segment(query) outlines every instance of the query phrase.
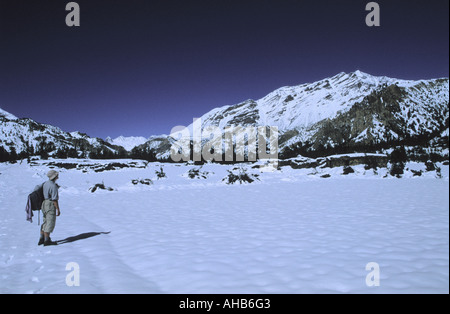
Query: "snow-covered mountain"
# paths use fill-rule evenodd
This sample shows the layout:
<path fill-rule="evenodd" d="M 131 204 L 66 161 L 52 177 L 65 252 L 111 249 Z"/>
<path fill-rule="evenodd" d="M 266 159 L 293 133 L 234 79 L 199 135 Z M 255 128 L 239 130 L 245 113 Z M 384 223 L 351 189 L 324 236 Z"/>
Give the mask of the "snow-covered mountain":
<path fill-rule="evenodd" d="M 201 128 L 208 126 L 216 126 L 223 129 L 228 126 L 276 126 L 279 130 L 279 145 L 281 157 L 292 157 L 307 150 L 324 151 L 335 153 L 342 148 L 358 151 L 361 147 L 372 147 L 376 145 L 388 146 L 405 142 L 412 143 L 416 141 L 434 142 L 448 148 L 449 120 L 449 78 L 413 81 L 390 78 L 383 76 L 378 77 L 357 71 L 352 73 L 343 73 L 312 83 L 280 88 L 257 100 L 247 100 L 237 104 L 214 109 L 201 116 Z M 130 152 L 136 147 L 137 156 L 153 155 L 160 159 L 167 159 L 170 155 L 170 147 L 175 140 L 168 135 L 153 136 L 147 139 L 143 137 L 123 137 L 102 139 L 92 138 L 80 132 L 67 133 L 56 127 L 38 123 L 30 119 L 20 119 L 0 109 L 0 146 L 10 151 L 13 146 L 17 152 L 35 152 L 40 150 L 55 151 L 62 148 L 75 149 L 80 155 L 87 156 L 91 152 L 113 154 Z M 192 123 L 189 128 L 194 129 Z"/>
<path fill-rule="evenodd" d="M 128 137 L 120 136 L 112 140 L 112 138 L 108 136 L 105 140 L 105 141 L 113 145 L 121 146 L 125 148 L 127 151 L 131 151 L 134 147 L 141 145 L 147 142 L 150 139 L 141 136 L 137 137 Z"/>
<path fill-rule="evenodd" d="M 448 124 L 449 82 L 448 78 L 440 79 L 413 81 L 396 79 L 383 76 L 379 77 L 357 71 L 352 73 L 341 73 L 317 82 L 279 88 L 259 100 L 247 100 L 239 104 L 213 109 L 201 117 L 201 128 L 216 126 L 222 129 L 228 126 L 277 126 L 280 132 L 279 147 L 281 152 L 289 149 L 307 144 L 312 149 L 336 147 L 340 145 L 371 145 L 409 138 L 448 132 Z M 167 151 L 158 148 L 158 155 L 168 155 Z M 146 145 L 156 146 L 151 139 Z M 192 131 L 194 127 L 192 123 L 188 128 Z"/>
<path fill-rule="evenodd" d="M 395 113 L 396 118 L 408 120 L 408 124 L 413 132 L 417 133 L 422 123 L 427 130 L 432 130 L 433 126 L 428 124 L 440 118 L 439 114 L 444 117 L 448 117 L 448 104 L 449 90 L 448 79 L 421 81 L 409 81 L 394 79 L 386 77 L 377 77 L 357 71 L 349 74 L 344 73 L 313 83 L 281 88 L 258 100 L 248 100 L 239 104 L 215 109 L 202 116 L 202 128 L 209 125 L 214 125 L 222 128 L 233 125 L 250 126 L 277 126 L 280 132 L 284 133 L 294 130 L 298 131 L 306 140 L 316 130 L 319 123 L 328 120 L 332 120 L 347 113 L 357 104 L 372 102 L 376 99 L 386 106 L 391 106 L 395 103 L 399 105 L 398 112 Z M 431 112 L 435 112 L 436 116 L 430 117 Z M 388 96 L 394 96 L 388 99 L 382 98 Z"/>
<path fill-rule="evenodd" d="M 20 119 L 9 113 L 0 109 L 0 148 L 7 152 L 25 156 L 37 154 L 54 154 L 58 153 L 62 156 L 69 154 L 73 157 L 86 157 L 93 153 L 115 154 L 124 149 L 121 147 L 112 145 L 99 138 L 92 138 L 85 134 L 80 132 L 76 132 L 68 133 L 55 126 L 39 123 L 31 119 L 25 118 Z"/>
<path fill-rule="evenodd" d="M 277 126 L 281 132 L 299 128 L 308 128 L 323 120 L 332 118 L 343 112 L 347 111 L 357 102 L 361 102 L 363 98 L 382 86 L 386 85 L 399 84 L 406 86 L 412 85 L 414 82 L 401 81 L 384 77 L 376 77 L 357 71 L 349 74 L 344 73 L 313 83 L 309 83 L 296 86 L 284 87 L 278 89 L 258 100 L 248 100 L 235 105 L 214 109 L 202 116 L 202 126 L 213 125 L 223 128 L 227 126 L 238 125 L 244 126 L 257 125 Z"/>

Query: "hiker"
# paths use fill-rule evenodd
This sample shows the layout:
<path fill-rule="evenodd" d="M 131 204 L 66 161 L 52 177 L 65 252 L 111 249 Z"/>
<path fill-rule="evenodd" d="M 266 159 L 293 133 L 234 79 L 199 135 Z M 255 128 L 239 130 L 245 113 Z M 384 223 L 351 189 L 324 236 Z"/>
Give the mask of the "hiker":
<path fill-rule="evenodd" d="M 49 180 L 45 182 L 43 186 L 43 190 L 44 200 L 42 204 L 43 222 L 40 233 L 40 239 L 38 245 L 42 245 L 46 246 L 51 245 L 55 245 L 58 243 L 51 241 L 50 234 L 54 231 L 57 216 L 60 216 L 60 210 L 58 201 L 59 199 L 58 188 L 60 187 L 55 183 L 59 176 L 58 172 L 54 170 L 50 170 L 47 174 Z"/>

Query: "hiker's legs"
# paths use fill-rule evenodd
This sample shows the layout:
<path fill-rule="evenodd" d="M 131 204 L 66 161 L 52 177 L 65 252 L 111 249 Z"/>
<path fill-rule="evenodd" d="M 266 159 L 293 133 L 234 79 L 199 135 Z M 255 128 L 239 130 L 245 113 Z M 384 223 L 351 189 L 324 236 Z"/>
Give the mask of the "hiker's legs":
<path fill-rule="evenodd" d="M 50 233 L 46 232 L 45 232 L 41 230 L 40 235 L 41 238 L 45 238 L 46 239 L 50 237 Z"/>
<path fill-rule="evenodd" d="M 43 204 L 42 210 L 44 219 L 43 220 L 43 224 L 41 229 L 45 237 L 45 233 L 49 234 L 52 233 L 55 227 L 56 219 L 56 209 L 52 201 L 46 200 L 45 200 Z"/>
<path fill-rule="evenodd" d="M 47 227 L 48 223 L 46 218 L 47 218 L 45 214 L 44 215 L 44 220 L 42 225 L 41 226 L 40 233 L 40 237 L 41 239 L 45 238 L 45 239 L 49 238 L 50 234 L 50 232 L 46 232 L 43 230 L 48 228 Z"/>
<path fill-rule="evenodd" d="M 42 207 L 43 219 L 43 223 L 41 227 L 39 244 L 44 244 L 48 242 L 51 242 L 50 237 L 51 232 L 54 230 L 56 221 L 56 210 L 52 201 L 46 200 L 45 200 Z"/>

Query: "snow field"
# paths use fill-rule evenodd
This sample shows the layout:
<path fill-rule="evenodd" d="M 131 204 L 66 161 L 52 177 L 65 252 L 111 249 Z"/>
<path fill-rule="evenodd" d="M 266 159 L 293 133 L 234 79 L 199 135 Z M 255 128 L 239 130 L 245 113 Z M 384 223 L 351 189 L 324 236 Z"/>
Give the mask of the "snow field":
<path fill-rule="evenodd" d="M 311 169 L 295 170 L 284 166 L 281 172 L 260 174 L 260 180 L 250 184 L 228 186 L 221 181 L 234 166 L 206 165 L 201 169 L 210 173 L 207 179 L 189 179 L 184 175 L 189 169 L 198 167 L 182 165 L 162 165 L 168 177 L 157 181 L 155 173 L 161 164 L 149 164 L 146 169 L 126 169 L 96 173 L 61 169 L 60 200 L 62 215 L 58 218 L 53 240 L 61 240 L 73 237 L 85 238 L 51 247 L 37 247 L 39 229 L 36 215 L 33 224 L 26 222 L 24 210 L 27 195 L 34 186 L 45 180 L 46 166 L 37 166 L 0 164 L 0 293 L 423 293 L 448 293 L 449 281 L 449 199 L 448 166 L 441 166 L 444 179 L 436 179 L 432 172 L 417 178 L 408 173 L 404 179 L 382 178 L 385 173 L 380 169 L 377 176 L 359 167 L 354 167 L 356 173 L 342 176 L 342 168 L 320 169 L 317 174 Z M 366 264 L 374 261 L 380 265 L 380 287 L 366 286 Z M 80 287 L 66 286 L 66 264 L 75 261 L 80 267 Z M 116 190 L 90 193 L 88 188 L 102 182 Z M 131 179 L 153 179 L 153 185 L 132 185 Z M 408 164 L 410 168 L 421 168 L 418 164 Z M 326 173 L 332 176 L 326 179 L 319 177 Z"/>

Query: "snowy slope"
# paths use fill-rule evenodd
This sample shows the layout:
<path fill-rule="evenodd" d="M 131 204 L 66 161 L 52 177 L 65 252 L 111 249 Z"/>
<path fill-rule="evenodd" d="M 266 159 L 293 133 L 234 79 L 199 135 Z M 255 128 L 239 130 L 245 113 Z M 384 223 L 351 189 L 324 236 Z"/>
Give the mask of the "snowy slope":
<path fill-rule="evenodd" d="M 49 125 L 40 124 L 30 119 L 26 119 L 10 120 L 9 119 L 1 121 L 0 126 L 1 135 L 0 142 L 4 147 L 10 150 L 11 147 L 15 147 L 18 154 L 23 151 L 27 151 L 28 147 L 31 147 L 36 150 L 40 144 L 44 141 L 47 143 L 60 143 L 61 146 L 69 144 L 70 135 L 64 132 L 59 128 Z M 54 138 L 58 138 L 61 140 L 58 141 Z"/>
<path fill-rule="evenodd" d="M 114 152 L 117 148 L 99 138 L 92 138 L 85 134 L 80 132 L 74 132 L 68 133 L 55 126 L 39 123 L 31 119 L 25 118 L 18 119 L 13 115 L 2 110 L 0 117 L 0 146 L 4 147 L 9 153 L 13 147 L 17 153 L 25 152 L 33 154 L 37 154 L 40 151 L 44 150 L 51 154 L 55 153 L 58 149 L 74 149 L 79 152 L 79 156 L 88 154 L 92 150 L 99 149 L 109 150 Z"/>
<path fill-rule="evenodd" d="M 297 128 L 307 128 L 325 119 L 331 119 L 348 110 L 356 103 L 362 101 L 365 97 L 383 86 L 395 84 L 401 87 L 409 88 L 414 86 L 416 82 L 383 77 L 377 77 L 357 71 L 349 74 L 340 73 L 332 77 L 313 83 L 281 88 L 256 101 L 249 100 L 240 104 L 212 110 L 201 117 L 203 125 L 215 125 L 223 128 L 230 125 L 264 125 L 277 126 L 281 132 Z M 447 90 L 439 96 L 444 99 L 448 94 L 448 84 Z M 429 95 L 436 91 L 427 91 Z"/>
<path fill-rule="evenodd" d="M 201 170 L 209 173 L 206 179 L 191 180 L 184 175 L 195 166 L 153 163 L 144 168 L 129 168 L 113 171 L 84 173 L 81 169 L 61 170 L 60 202 L 62 214 L 58 217 L 53 239 L 63 243 L 54 247 L 37 247 L 39 226 L 25 221 L 24 200 L 34 185 L 43 182 L 48 168 L 38 160 L 34 166 L 23 164 L 0 164 L 0 293 L 397 293 L 449 293 L 449 195 L 448 166 L 441 166 L 445 179 L 437 179 L 432 171 L 421 177 L 383 178 L 384 174 L 366 175 L 363 167 L 355 167 L 355 173 L 342 177 L 342 168 L 319 169 L 320 173 L 311 174 L 311 169 L 295 170 L 284 166 L 280 172 L 261 174 L 260 181 L 251 184 L 230 186 L 223 184 L 222 179 L 233 166 L 205 165 Z M 379 263 L 380 287 L 366 287 L 366 265 L 372 262 Z M 67 264 L 73 262 L 80 266 L 80 286 L 66 286 Z M 90 193 L 89 187 L 102 182 L 115 190 Z M 131 179 L 153 179 L 154 185 L 132 185 Z M 157 180 L 154 172 L 162 166 L 167 174 L 167 179 Z M 319 177 L 325 173 L 332 175 L 327 180 Z M 424 166 L 408 164 L 409 168 Z M 78 162 L 74 159 L 59 162 Z"/>
<path fill-rule="evenodd" d="M 109 136 L 105 140 L 105 141 L 111 144 L 124 147 L 127 151 L 131 151 L 134 147 L 141 145 L 148 141 L 148 139 L 144 137 L 128 137 L 120 136 L 112 140 Z"/>
<path fill-rule="evenodd" d="M 448 79 L 441 79 L 412 81 L 389 78 L 384 76 L 378 77 L 358 71 L 351 73 L 340 73 L 332 77 L 315 82 L 289 87 L 283 87 L 258 100 L 248 100 L 236 105 L 215 108 L 201 117 L 201 124 L 192 124 L 187 127 L 192 134 L 201 134 L 201 130 L 208 126 L 216 126 L 223 130 L 228 126 L 277 126 L 280 132 L 279 147 L 281 151 L 287 147 L 299 143 L 311 143 L 314 149 L 320 145 L 335 147 L 343 143 L 350 144 L 372 144 L 405 137 L 430 133 L 442 133 L 449 116 L 448 111 L 449 85 Z"/>
<path fill-rule="evenodd" d="M 6 118 L 6 119 L 10 120 L 14 120 L 18 119 L 17 117 L 8 112 L 7 112 L 0 108 L 0 117 Z"/>
<path fill-rule="evenodd" d="M 31 119 L 19 119 L 13 115 L 5 111 L 0 109 L 0 145 L 10 152 L 13 146 L 17 153 L 33 151 L 31 152 L 37 153 L 44 144 L 50 154 L 51 155 L 59 149 L 76 149 L 80 156 L 85 156 L 94 150 L 108 150 L 112 152 L 117 152 L 120 146 L 126 150 L 130 151 L 135 147 L 143 144 L 150 139 L 154 139 L 154 136 L 149 138 L 139 137 L 125 137 L 121 136 L 115 139 L 107 138 L 105 141 L 99 138 L 93 138 L 84 133 L 78 131 L 72 132 L 66 132 L 55 126 L 39 123 Z"/>

